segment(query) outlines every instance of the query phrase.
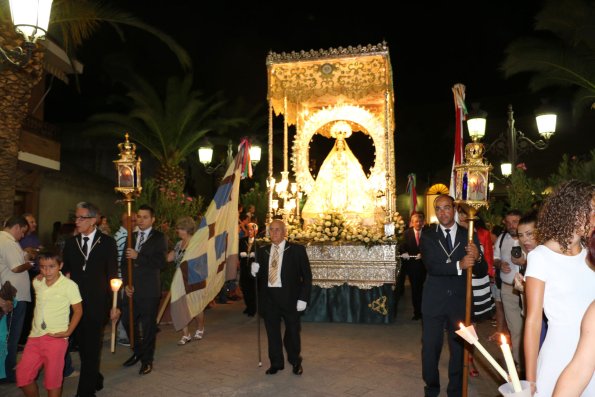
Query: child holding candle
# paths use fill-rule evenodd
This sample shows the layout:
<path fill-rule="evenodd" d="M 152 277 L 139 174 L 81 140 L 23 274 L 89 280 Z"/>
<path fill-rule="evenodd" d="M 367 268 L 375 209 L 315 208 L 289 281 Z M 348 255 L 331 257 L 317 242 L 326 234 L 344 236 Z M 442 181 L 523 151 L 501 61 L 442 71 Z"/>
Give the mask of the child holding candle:
<path fill-rule="evenodd" d="M 595 272 L 586 263 L 586 241 L 590 231 L 595 225 L 595 185 L 586 182 L 571 180 L 560 185 L 545 201 L 539 213 L 537 227 L 541 244 L 528 254 L 525 291 L 527 306 L 525 329 L 526 380 L 536 383 L 535 396 L 551 396 L 557 379 L 574 354 L 579 340 L 581 320 L 587 308 L 595 298 Z M 548 331 L 541 349 L 539 349 L 539 340 L 542 324 L 542 309 L 548 318 Z M 588 396 L 595 395 L 595 381 L 592 378 L 583 395 Z"/>
<path fill-rule="evenodd" d="M 16 369 L 16 376 L 17 384 L 23 391 L 26 396 L 39 396 L 36 378 L 42 366 L 44 367 L 44 385 L 50 397 L 60 396 L 62 391 L 63 371 L 65 354 L 68 347 L 68 339 L 80 321 L 82 314 L 82 300 L 77 284 L 61 274 L 62 262 L 57 254 L 47 251 L 39 254 L 39 267 L 42 277 L 34 279 L 32 283 L 36 294 L 36 303 L 32 325 L 32 329 L 28 339 L 21 359 Z M 71 307 L 74 313 L 70 319 L 70 311 Z"/>

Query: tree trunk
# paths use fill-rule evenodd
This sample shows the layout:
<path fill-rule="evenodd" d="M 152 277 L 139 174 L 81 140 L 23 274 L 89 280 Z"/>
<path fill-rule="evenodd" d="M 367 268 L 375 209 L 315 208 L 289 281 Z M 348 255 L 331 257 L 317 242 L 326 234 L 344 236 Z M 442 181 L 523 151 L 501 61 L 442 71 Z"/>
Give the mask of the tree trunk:
<path fill-rule="evenodd" d="M 19 145 L 23 121 L 28 115 L 32 88 L 40 81 L 43 73 L 43 52 L 36 48 L 28 64 L 23 67 L 15 66 L 5 61 L 0 66 L 0 220 L 3 221 L 13 215 L 14 207 L 15 191 Z M 14 48 L 22 44 L 22 37 L 14 32 L 11 26 L 0 27 L 0 44 L 5 50 Z"/>

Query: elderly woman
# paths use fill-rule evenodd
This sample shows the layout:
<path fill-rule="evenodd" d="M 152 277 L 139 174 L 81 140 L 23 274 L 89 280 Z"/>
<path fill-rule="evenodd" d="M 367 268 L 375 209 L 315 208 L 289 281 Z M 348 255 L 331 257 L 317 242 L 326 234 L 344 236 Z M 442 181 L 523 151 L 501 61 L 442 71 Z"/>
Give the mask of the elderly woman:
<path fill-rule="evenodd" d="M 189 216 L 179 218 L 176 223 L 176 233 L 180 239 L 176 244 L 173 250 L 169 252 L 167 258 L 168 262 L 175 262 L 176 267 L 180 267 L 191 238 L 196 230 L 196 222 Z M 190 333 L 188 325 L 183 328 L 183 334 L 181 338 L 178 342 L 178 345 L 184 345 L 193 340 L 199 340 L 203 338 L 204 330 L 204 324 L 205 320 L 203 311 L 197 315 L 194 319 L 197 325 L 197 329 L 193 337 Z"/>

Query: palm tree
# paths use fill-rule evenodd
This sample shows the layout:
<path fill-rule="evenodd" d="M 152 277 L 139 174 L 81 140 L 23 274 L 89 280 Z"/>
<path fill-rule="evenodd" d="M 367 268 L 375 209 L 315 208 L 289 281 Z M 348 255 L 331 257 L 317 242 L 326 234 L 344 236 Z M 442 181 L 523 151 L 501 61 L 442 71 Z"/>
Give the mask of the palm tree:
<path fill-rule="evenodd" d="M 206 97 L 201 91 L 193 88 L 193 76 L 190 72 L 181 78 L 176 76 L 168 78 L 163 95 L 151 84 L 137 74 L 123 72 L 120 77 L 127 77 L 120 82 L 127 88 L 125 96 L 115 96 L 116 102 L 121 105 L 126 111 L 113 111 L 92 115 L 88 121 L 92 123 L 85 131 L 86 135 L 110 135 L 121 138 L 124 130 L 133 132 L 132 139 L 147 150 L 160 164 L 155 178 L 159 188 L 182 190 L 185 182 L 185 171 L 180 165 L 198 148 L 200 140 L 208 133 L 224 133 L 229 128 L 245 124 L 246 120 L 241 117 L 224 117 L 227 103 L 220 92 Z"/>
<path fill-rule="evenodd" d="M 39 83 L 43 75 L 43 61 L 44 53 L 38 44 L 29 63 L 20 69 L 0 62 L 0 220 L 12 215 L 14 202 L 18 150 L 23 121 L 29 113 L 29 103 L 32 88 Z M 143 30 L 163 41 L 175 53 L 184 69 L 192 69 L 189 55 L 169 36 L 135 18 L 129 14 L 89 0 L 54 0 L 50 22 L 49 34 L 71 54 L 106 23 L 115 28 L 122 37 L 120 26 L 128 26 Z M 16 34 L 11 22 L 7 0 L 0 0 L 0 45 L 4 48 L 11 49 L 22 45 L 22 37 Z"/>
<path fill-rule="evenodd" d="M 530 82 L 530 87 L 534 92 L 549 87 L 574 88 L 574 94 L 573 106 L 576 117 L 590 107 L 595 110 L 595 34 L 595 2 L 586 0 L 547 0 L 543 9 L 536 17 L 535 29 L 542 35 L 538 37 L 529 37 L 521 38 L 511 43 L 506 51 L 506 58 L 501 68 L 507 77 L 524 72 L 532 72 L 533 76 Z"/>

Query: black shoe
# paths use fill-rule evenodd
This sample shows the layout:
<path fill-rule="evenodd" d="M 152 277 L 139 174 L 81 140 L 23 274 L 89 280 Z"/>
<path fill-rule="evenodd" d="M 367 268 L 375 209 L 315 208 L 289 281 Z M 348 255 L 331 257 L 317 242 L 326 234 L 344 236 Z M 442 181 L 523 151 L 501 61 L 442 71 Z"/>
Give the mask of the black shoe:
<path fill-rule="evenodd" d="M 412 318 L 412 320 L 416 321 L 421 319 L 421 315 L 414 315 Z"/>
<path fill-rule="evenodd" d="M 297 365 L 293 365 L 293 369 L 292 370 L 294 374 L 298 375 L 302 375 L 303 373 L 303 368 L 301 364 L 295 364 Z"/>
<path fill-rule="evenodd" d="M 140 375 L 144 375 L 149 374 L 152 370 L 152 363 L 143 363 L 140 368 L 139 373 Z"/>
<path fill-rule="evenodd" d="M 99 374 L 96 383 L 95 387 L 95 391 L 101 391 L 104 387 L 104 378 L 102 374 Z"/>
<path fill-rule="evenodd" d="M 130 357 L 130 358 L 123 363 L 123 366 L 128 367 L 135 365 L 140 359 L 140 357 L 139 357 L 134 354 Z"/>
<path fill-rule="evenodd" d="M 279 371 L 284 369 L 284 367 L 274 367 L 272 366 L 268 369 L 267 369 L 265 373 L 268 375 L 272 375 L 277 373 Z"/>

